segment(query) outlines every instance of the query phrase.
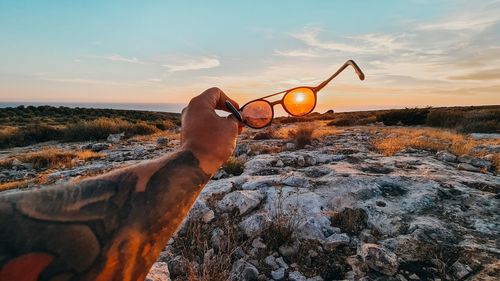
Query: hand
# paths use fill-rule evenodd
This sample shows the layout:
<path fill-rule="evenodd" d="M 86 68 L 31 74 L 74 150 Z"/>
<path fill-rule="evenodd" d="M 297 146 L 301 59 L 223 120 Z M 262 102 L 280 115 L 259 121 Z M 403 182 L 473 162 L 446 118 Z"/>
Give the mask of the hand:
<path fill-rule="evenodd" d="M 242 128 L 241 124 L 231 115 L 227 117 L 220 117 L 215 113 L 215 109 L 227 111 L 225 104 L 226 100 L 230 101 L 238 110 L 240 106 L 234 101 L 226 96 L 219 88 L 210 88 L 198 96 L 192 99 L 187 107 L 183 109 L 182 114 L 181 145 L 182 149 L 191 150 L 200 162 L 200 168 L 208 174 L 213 175 L 220 167 L 232 154 L 235 148 L 237 135 L 241 132 Z"/>

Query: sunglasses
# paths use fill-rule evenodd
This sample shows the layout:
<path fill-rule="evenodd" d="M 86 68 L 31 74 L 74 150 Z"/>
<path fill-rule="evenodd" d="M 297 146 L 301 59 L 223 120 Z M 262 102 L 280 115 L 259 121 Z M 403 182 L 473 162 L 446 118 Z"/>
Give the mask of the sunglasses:
<path fill-rule="evenodd" d="M 344 70 L 349 66 L 352 66 L 359 77 L 360 80 L 364 80 L 364 74 L 353 60 L 349 60 L 330 77 L 315 87 L 307 86 L 301 86 L 282 91 L 250 101 L 243 106 L 238 110 L 228 101 L 225 102 L 226 106 L 240 122 L 252 128 L 259 129 L 270 125 L 274 117 L 274 106 L 280 103 L 286 112 L 292 116 L 298 117 L 307 115 L 313 111 L 317 102 L 317 93 Z M 272 102 L 265 99 L 281 94 L 285 94 L 280 100 Z"/>

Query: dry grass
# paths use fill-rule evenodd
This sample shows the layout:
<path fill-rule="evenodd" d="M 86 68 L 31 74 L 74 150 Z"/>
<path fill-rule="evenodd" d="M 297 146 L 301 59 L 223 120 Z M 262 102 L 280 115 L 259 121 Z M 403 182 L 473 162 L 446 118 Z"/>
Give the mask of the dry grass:
<path fill-rule="evenodd" d="M 300 149 L 305 147 L 307 145 L 311 144 L 311 143 L 313 139 L 313 134 L 315 129 L 313 125 L 307 124 L 308 125 L 303 125 L 297 126 L 294 130 L 290 130 L 288 133 L 288 137 L 291 141 L 295 142 L 296 146 Z"/>
<path fill-rule="evenodd" d="M 77 152 L 76 153 L 76 158 L 80 159 L 78 160 L 82 160 L 86 161 L 104 158 L 106 156 L 102 153 L 100 153 L 89 150 L 83 150 L 85 151 Z"/>
<path fill-rule="evenodd" d="M 50 148 L 45 148 L 39 151 L 33 152 L 23 155 L 18 156 L 18 158 L 21 162 L 26 163 L 32 164 L 35 169 L 52 168 L 56 168 L 69 167 L 73 165 L 73 160 L 76 156 L 75 152 L 68 151 L 61 149 L 49 147 Z"/>
<path fill-rule="evenodd" d="M 285 197 L 281 189 L 277 189 L 278 194 L 274 204 L 274 208 L 271 214 L 271 223 L 261 234 L 269 250 L 276 251 L 282 245 L 293 242 L 293 235 L 302 221 L 302 217 L 297 208 L 285 208 L 284 204 L 287 197 Z"/>
<path fill-rule="evenodd" d="M 173 245 L 173 251 L 184 258 L 181 271 L 178 268 L 178 272 L 184 272 L 183 276 L 171 276 L 176 280 L 201 281 L 229 280 L 229 276 L 232 263 L 232 257 L 236 248 L 241 245 L 236 216 L 223 216 L 218 218 L 209 225 L 204 223 L 199 219 L 190 219 L 183 227 L 174 241 Z M 214 248 L 211 254 L 209 243 L 212 231 L 216 226 L 223 231 L 219 248 Z"/>
<path fill-rule="evenodd" d="M 150 135 L 137 135 L 130 138 L 131 141 L 142 142 L 154 140 L 160 137 L 164 137 L 169 139 L 170 140 L 180 140 L 180 134 L 179 130 L 171 129 L 172 130 L 167 130 L 154 133 Z"/>
<path fill-rule="evenodd" d="M 313 138 L 319 138 L 332 135 L 335 135 L 341 132 L 342 131 L 334 127 L 325 125 L 325 122 L 318 122 L 318 123 L 311 124 L 316 127 L 313 133 Z"/>
<path fill-rule="evenodd" d="M 248 155 L 270 154 L 277 153 L 281 152 L 281 147 L 277 146 L 272 146 L 258 143 L 256 144 L 251 144 L 250 147 L 250 154 Z"/>
<path fill-rule="evenodd" d="M 428 150 L 434 152 L 442 150 L 446 150 L 457 156 L 468 155 L 479 157 L 485 156 L 489 152 L 473 149 L 482 145 L 500 145 L 500 139 L 491 139 L 479 140 L 471 138 L 464 134 L 441 129 L 427 128 L 374 128 L 369 130 L 373 133 L 382 131 L 385 136 L 374 140 L 372 144 L 380 153 L 387 156 L 391 156 L 400 151 L 409 148 Z M 500 173 L 500 153 L 494 153 L 492 163 Z"/>
<path fill-rule="evenodd" d="M 48 147 L 35 152 L 31 152 L 0 160 L 0 167 L 11 169 L 14 159 L 17 159 L 23 163 L 34 166 L 33 168 L 41 170 L 45 169 L 60 168 L 65 168 L 72 167 L 77 164 L 77 160 L 89 161 L 102 158 L 106 155 L 88 150 L 75 152 L 52 147 Z M 47 173 L 39 172 L 35 178 L 18 180 L 8 182 L 0 183 L 0 191 L 11 189 L 22 188 L 38 185 L 49 184 Z"/>
<path fill-rule="evenodd" d="M 387 136 L 375 140 L 373 144 L 378 151 L 385 155 L 390 156 L 397 152 L 407 148 L 423 149 L 433 151 L 446 150 L 458 156 L 465 154 L 480 156 L 482 153 L 474 152 L 473 148 L 479 145 L 486 145 L 491 144 L 496 145 L 500 145 L 500 140 L 478 140 L 470 138 L 463 134 L 440 129 L 426 128 L 379 128 L 375 129 L 371 129 L 372 132 L 381 131 Z"/>
<path fill-rule="evenodd" d="M 31 179 L 26 179 L 8 182 L 2 183 L 0 183 L 0 191 L 3 191 L 13 189 L 20 189 L 29 187 L 37 185 L 43 185 L 48 184 L 50 183 L 47 174 L 41 173 L 42 174 L 38 174 L 35 178 Z"/>

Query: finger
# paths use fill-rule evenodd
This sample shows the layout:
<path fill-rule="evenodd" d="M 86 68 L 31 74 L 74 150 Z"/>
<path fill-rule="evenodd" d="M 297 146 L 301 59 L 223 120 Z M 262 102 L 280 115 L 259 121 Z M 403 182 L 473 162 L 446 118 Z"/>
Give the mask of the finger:
<path fill-rule="evenodd" d="M 207 109 L 212 110 L 217 109 L 232 113 L 226 108 L 225 102 L 226 100 L 232 103 L 235 108 L 239 109 L 239 104 L 235 101 L 228 97 L 223 91 L 216 87 L 214 87 L 206 90 L 201 94 L 197 96 L 191 100 L 189 106 L 193 106 L 202 109 Z"/>
<path fill-rule="evenodd" d="M 224 92 L 221 91 L 220 94 L 219 99 L 217 103 L 217 105 L 215 109 L 221 110 L 232 113 L 231 112 L 226 106 L 225 102 L 228 101 L 237 109 L 239 110 L 239 104 L 235 101 L 227 96 Z"/>
<path fill-rule="evenodd" d="M 238 125 L 238 134 L 239 136 L 242 132 L 243 130 L 243 126 L 240 122 Z"/>
<path fill-rule="evenodd" d="M 240 123 L 240 122 L 237 117 L 233 114 L 228 115 L 226 118 L 228 119 L 235 120 L 239 125 Z"/>

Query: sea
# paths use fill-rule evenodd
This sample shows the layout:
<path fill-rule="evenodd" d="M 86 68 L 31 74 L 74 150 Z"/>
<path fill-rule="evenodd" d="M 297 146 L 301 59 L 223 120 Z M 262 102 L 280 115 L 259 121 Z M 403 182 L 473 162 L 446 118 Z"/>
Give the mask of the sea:
<path fill-rule="evenodd" d="M 113 109 L 131 110 L 152 111 L 165 112 L 180 113 L 187 104 L 171 103 L 68 103 L 60 102 L 62 103 L 42 102 L 0 102 L 0 108 L 12 107 L 16 107 L 21 105 L 28 106 L 30 105 L 35 106 L 39 106 L 46 105 L 58 107 L 61 106 L 73 108 L 77 107 L 84 108 L 90 108 Z"/>

